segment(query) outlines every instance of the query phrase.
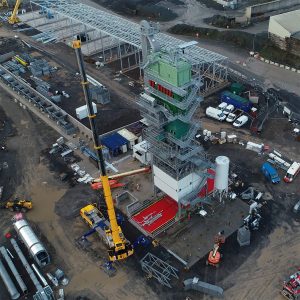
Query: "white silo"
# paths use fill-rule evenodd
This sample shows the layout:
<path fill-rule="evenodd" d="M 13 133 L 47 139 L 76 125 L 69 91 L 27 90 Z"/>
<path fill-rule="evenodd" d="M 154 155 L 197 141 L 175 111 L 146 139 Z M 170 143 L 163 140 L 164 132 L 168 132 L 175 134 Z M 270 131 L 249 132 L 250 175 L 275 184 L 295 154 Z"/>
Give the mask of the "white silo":
<path fill-rule="evenodd" d="M 228 157 L 224 156 L 217 156 L 215 160 L 216 167 L 215 176 L 214 189 L 214 194 L 219 196 L 220 201 L 221 201 L 223 197 L 226 197 L 228 193 L 229 171 L 229 165 L 230 161 Z"/>

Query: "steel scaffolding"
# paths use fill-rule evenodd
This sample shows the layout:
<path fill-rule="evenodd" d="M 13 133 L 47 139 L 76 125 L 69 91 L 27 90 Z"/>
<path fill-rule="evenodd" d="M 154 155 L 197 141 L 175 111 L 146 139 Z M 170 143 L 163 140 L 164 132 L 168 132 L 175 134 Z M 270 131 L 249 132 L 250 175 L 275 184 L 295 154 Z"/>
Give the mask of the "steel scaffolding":
<path fill-rule="evenodd" d="M 89 32 L 92 39 L 83 44 L 82 50 L 84 54 L 91 55 L 102 52 L 103 62 L 110 62 L 116 60 L 120 60 L 120 69 L 124 71 L 132 69 L 140 66 L 142 45 L 141 40 L 140 25 L 111 13 L 83 4 L 73 0 L 31 0 L 32 14 L 30 19 L 26 20 L 25 17 L 21 16 L 22 20 L 29 23 L 30 25 L 51 36 L 54 40 L 68 42 L 67 40 L 82 32 Z M 202 87 L 202 92 L 204 95 L 208 91 L 224 85 L 227 81 L 227 58 L 221 55 L 194 45 L 184 51 L 183 56 L 187 58 L 192 62 L 194 70 L 198 72 L 207 79 Z M 157 33 L 156 38 L 163 51 L 169 51 L 175 48 L 184 41 L 163 33 Z M 42 13 L 51 11 L 51 19 L 49 19 L 49 13 Z"/>
<path fill-rule="evenodd" d="M 172 279 L 172 277 L 176 279 L 178 279 L 178 270 L 170 265 L 163 261 L 159 258 L 149 252 L 140 260 L 140 261 L 143 271 L 147 273 L 147 274 L 150 278 L 153 277 L 157 279 L 161 284 L 166 286 L 170 288 L 172 287 L 170 283 Z"/>
<path fill-rule="evenodd" d="M 142 66 L 144 73 L 144 91 L 137 100 L 142 116 L 148 121 L 149 125 L 143 132 L 145 140 L 149 143 L 153 159 L 152 164 L 171 177 L 178 182 L 192 174 L 197 175 L 197 184 L 189 194 L 182 194 L 177 196 L 178 208 L 177 219 L 181 218 L 183 208 L 193 209 L 197 204 L 206 199 L 198 196 L 199 193 L 205 185 L 209 176 L 208 170 L 212 165 L 205 155 L 203 148 L 194 141 L 195 136 L 200 127 L 199 121 L 192 119 L 203 98 L 199 93 L 202 85 L 201 76 L 193 71 L 194 59 L 186 56 L 186 54 L 192 43 L 185 43 L 177 45 L 177 49 L 166 49 L 161 47 L 155 42 L 157 34 L 155 24 L 144 21 L 141 24 L 141 32 L 143 44 L 143 61 Z M 158 184 L 155 189 L 161 189 Z"/>

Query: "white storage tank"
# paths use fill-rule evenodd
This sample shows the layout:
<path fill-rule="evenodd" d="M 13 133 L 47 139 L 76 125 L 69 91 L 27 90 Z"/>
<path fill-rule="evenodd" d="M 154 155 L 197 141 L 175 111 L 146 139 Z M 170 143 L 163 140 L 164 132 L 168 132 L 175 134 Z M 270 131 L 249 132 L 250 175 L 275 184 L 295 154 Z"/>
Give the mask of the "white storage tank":
<path fill-rule="evenodd" d="M 225 131 L 221 131 L 220 136 L 222 140 L 226 138 L 226 132 Z"/>
<path fill-rule="evenodd" d="M 215 180 L 215 189 L 220 192 L 225 191 L 227 192 L 228 190 L 228 185 L 229 169 L 229 165 L 230 161 L 228 157 L 224 156 L 217 156 L 215 160 L 216 167 Z"/>
<path fill-rule="evenodd" d="M 45 248 L 32 229 L 26 220 L 22 219 L 17 221 L 14 224 L 14 228 L 22 242 L 24 243 L 29 252 L 32 257 L 40 267 L 42 267 L 50 263 L 50 257 L 48 253 Z"/>

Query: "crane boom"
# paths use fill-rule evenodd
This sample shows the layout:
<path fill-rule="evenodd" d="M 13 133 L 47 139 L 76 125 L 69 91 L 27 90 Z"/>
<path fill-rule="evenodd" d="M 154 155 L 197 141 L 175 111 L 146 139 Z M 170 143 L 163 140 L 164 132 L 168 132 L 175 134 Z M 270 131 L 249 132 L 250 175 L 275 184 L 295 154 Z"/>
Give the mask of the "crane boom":
<path fill-rule="evenodd" d="M 102 150 L 102 146 L 99 142 L 95 120 L 96 115 L 94 113 L 92 105 L 89 94 L 88 85 L 89 84 L 85 70 L 84 65 L 81 49 L 81 43 L 79 40 L 75 40 L 72 45 L 75 50 L 79 69 L 81 76 L 84 95 L 87 107 L 90 124 L 93 136 L 94 147 L 96 151 L 98 159 L 98 167 L 100 172 L 100 176 L 103 187 L 103 191 L 107 208 L 108 218 L 109 218 L 110 228 L 106 232 L 107 235 L 112 238 L 113 242 L 113 246 L 109 247 L 109 257 L 111 261 L 120 260 L 124 259 L 133 254 L 133 248 L 129 241 L 127 241 L 123 234 L 120 226 L 118 225 L 111 192 L 109 181 L 106 171 L 105 166 L 105 162 L 103 156 Z"/>
<path fill-rule="evenodd" d="M 20 22 L 20 20 L 17 16 L 18 10 L 20 6 L 22 0 L 17 0 L 13 10 L 12 14 L 8 19 L 9 24 L 15 24 L 19 22 Z"/>

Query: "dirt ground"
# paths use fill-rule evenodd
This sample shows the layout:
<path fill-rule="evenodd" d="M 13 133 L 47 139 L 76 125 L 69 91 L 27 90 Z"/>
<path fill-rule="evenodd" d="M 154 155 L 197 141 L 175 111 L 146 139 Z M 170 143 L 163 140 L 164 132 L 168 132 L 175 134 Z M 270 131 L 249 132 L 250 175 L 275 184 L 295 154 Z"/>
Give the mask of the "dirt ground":
<path fill-rule="evenodd" d="M 78 216 L 78 211 L 81 206 L 98 198 L 87 186 L 78 186 L 71 188 L 57 179 L 43 153 L 58 137 L 57 133 L 45 125 L 29 112 L 22 109 L 13 102 L 10 96 L 1 91 L 0 96 L 0 135 L 0 143 L 7 146 L 8 152 L 0 152 L 0 163 L 7 162 L 8 168 L 4 168 L 0 174 L 0 184 L 5 186 L 3 201 L 15 195 L 32 199 L 35 208 L 26 216 L 40 231 L 53 259 L 53 266 L 62 268 L 71 281 L 65 290 L 68 299 L 184 299 L 188 296 L 192 299 L 210 299 L 209 297 L 195 292 L 184 292 L 182 288 L 182 280 L 196 275 L 202 280 L 222 286 L 225 291 L 225 299 L 281 299 L 279 293 L 282 281 L 300 265 L 299 249 L 300 245 L 300 220 L 292 212 L 293 205 L 299 198 L 299 190 L 300 176 L 293 183 L 288 185 L 282 182 L 276 187 L 266 182 L 260 172 L 260 167 L 265 158 L 244 149 L 241 145 L 226 144 L 209 146 L 208 153 L 213 157 L 220 154 L 227 155 L 231 160 L 233 169 L 244 181 L 272 194 L 274 200 L 269 200 L 263 211 L 263 223 L 259 231 L 252 234 L 251 246 L 244 248 L 239 248 L 236 241 L 236 234 L 231 235 L 222 249 L 223 257 L 220 268 L 214 269 L 205 265 L 205 255 L 190 271 L 183 271 L 183 266 L 168 256 L 164 259 L 181 270 L 180 279 L 174 283 L 174 289 L 164 288 L 153 279 L 146 279 L 138 264 L 138 260 L 145 253 L 141 250 L 136 251 L 136 255 L 125 263 L 117 266 L 118 274 L 110 279 L 101 269 L 101 265 L 106 257 L 106 250 L 96 237 L 91 237 L 92 246 L 85 251 L 77 247 L 75 240 L 88 230 Z M 228 132 L 236 132 L 246 140 L 262 141 L 293 159 L 300 161 L 299 142 L 294 141 L 291 132 L 291 126 L 286 119 L 274 118 L 267 123 L 266 129 L 261 136 L 252 137 L 248 131 L 242 129 L 237 131 L 227 127 Z M 4 234 L 11 229 L 11 212 L 0 210 L 0 244 L 6 244 Z M 203 119 L 204 127 L 218 132 L 223 124 Z M 133 240 L 137 234 L 136 230 L 126 223 L 124 234 Z M 112 88 L 120 89 L 126 99 L 130 99 L 131 95 L 120 85 L 114 81 Z M 0 281 L 1 300 L 8 299 L 3 286 Z M 159 248 L 152 251 L 162 258 L 166 252 Z M 61 49 L 47 45 L 52 54 L 58 53 Z M 104 73 L 100 75 L 106 82 L 113 81 Z M 67 54 L 63 59 L 68 62 Z"/>
<path fill-rule="evenodd" d="M 50 254 L 53 260 L 53 264 L 62 268 L 70 279 L 70 283 L 65 290 L 69 299 L 75 299 L 79 296 L 89 299 L 139 299 L 146 291 L 147 299 L 156 299 L 155 295 L 144 283 L 144 279 L 136 276 L 135 272 L 126 272 L 126 266 L 120 269 L 114 280 L 109 279 L 107 275 L 100 269 L 100 257 L 106 257 L 106 252 L 101 243 L 97 242 L 97 259 L 95 259 L 75 247 L 75 240 L 88 230 L 85 225 L 78 217 L 76 206 L 80 207 L 82 203 L 87 203 L 91 200 L 89 188 L 85 186 L 68 195 L 68 201 L 64 202 L 62 210 L 59 200 L 64 201 L 63 195 L 67 195 L 68 187 L 56 179 L 53 172 L 49 171 L 46 160 L 41 156 L 41 151 L 49 147 L 49 141 L 57 139 L 57 134 L 42 123 L 30 113 L 20 108 L 12 101 L 10 96 L 1 91 L 0 97 L 1 117 L 12 124 L 15 134 L 11 137 L 7 138 L 6 143 L 8 151 L 5 157 L 1 154 L 1 166 L 4 158 L 8 164 L 8 168 L 1 171 L 0 183 L 6 187 L 3 201 L 8 199 L 12 195 L 32 199 L 35 208 L 28 215 L 28 219 L 36 225 L 49 242 Z M 0 210 L 0 225 L 1 231 L 0 244 L 5 243 L 4 234 L 11 229 L 11 212 Z M 7 300 L 6 291 L 0 282 L 1 300 Z M 134 289 L 129 289 L 128 284 L 132 281 L 137 283 Z M 9 121 L 5 115 L 9 117 Z"/>
<path fill-rule="evenodd" d="M 98 198 L 87 186 L 78 186 L 70 188 L 56 179 L 56 174 L 48 170 L 48 163 L 41 153 L 58 136 L 55 132 L 44 125 L 29 113 L 16 105 L 7 94 L 1 93 L 1 118 L 12 125 L 4 131 L 12 136 L 5 139 L 8 151 L 5 155 L 9 168 L 2 171 L 0 179 L 9 191 L 4 200 L 12 194 L 32 198 L 35 208 L 27 215 L 29 220 L 37 226 L 46 240 L 55 266 L 62 268 L 70 279 L 70 283 L 65 290 L 68 299 L 80 299 L 79 296 L 88 299 L 183 299 L 188 295 L 192 299 L 209 299 L 195 292 L 183 292 L 180 280 L 197 275 L 203 280 L 220 285 L 225 289 L 225 299 L 281 299 L 279 295 L 282 280 L 300 264 L 298 255 L 300 224 L 291 211 L 292 207 L 298 196 L 299 177 L 292 185 L 281 184 L 275 187 L 265 182 L 259 170 L 263 158 L 252 152 L 244 150 L 241 145 L 226 145 L 210 146 L 209 153 L 213 156 L 222 154 L 230 156 L 234 170 L 247 182 L 258 186 L 260 190 L 271 192 L 274 198 L 268 204 L 264 213 L 264 223 L 260 230 L 253 234 L 251 246 L 240 249 L 237 244 L 235 234 L 229 237 L 222 251 L 224 257 L 218 270 L 205 266 L 205 256 L 188 272 L 181 271 L 179 281 L 175 282 L 173 289 L 163 288 L 154 280 L 147 281 L 137 264 L 137 260 L 143 256 L 143 251 L 137 251 L 136 256 L 118 268 L 117 276 L 109 279 L 100 267 L 107 254 L 103 246 L 94 236 L 91 240 L 92 245 L 87 252 L 77 248 L 75 240 L 88 230 L 78 216 L 78 209 L 85 204 Z M 287 140 L 295 159 L 299 159 L 299 145 L 288 136 L 284 137 L 286 146 L 279 146 L 284 142 L 278 121 L 273 121 L 269 124 L 270 132 L 266 132 L 264 138 L 271 140 L 278 150 L 287 149 Z M 0 227 L 3 234 L 10 229 L 11 212 L 0 211 Z M 126 223 L 125 235 L 133 238 L 138 233 Z M 183 266 L 168 256 L 167 260 L 181 270 Z M 5 242 L 2 234 L 0 240 L 1 244 Z M 7 183 L 8 177 L 13 182 Z M 163 254 L 159 249 L 158 256 Z"/>
<path fill-rule="evenodd" d="M 50 45 L 44 45 L 40 43 L 36 43 L 29 38 L 31 37 L 18 32 L 18 36 L 24 40 L 29 42 L 34 45 L 37 45 L 37 49 L 30 49 L 24 46 L 19 39 L 0 39 L 5 42 L 1 44 L 0 55 L 13 50 L 21 53 L 25 52 L 31 54 L 35 57 L 44 58 L 53 66 L 58 67 L 58 71 L 47 77 L 42 78 L 51 84 L 51 91 L 54 92 L 55 90 L 66 91 L 70 96 L 70 98 L 62 97 L 62 102 L 58 105 L 72 116 L 76 117 L 75 109 L 85 104 L 82 89 L 80 85 L 80 78 L 74 74 L 78 71 L 77 62 L 74 50 L 62 43 Z M 141 119 L 140 115 L 134 100 L 136 96 L 136 88 L 128 86 L 129 79 L 125 76 L 121 76 L 121 82 L 114 81 L 115 70 L 113 66 L 104 67 L 98 70 L 93 64 L 85 63 L 87 73 L 106 86 L 109 90 L 111 102 L 105 105 L 97 104 L 97 108 L 98 112 L 96 121 L 99 135 L 115 129 L 128 125 Z M 11 29 L 7 28 L 0 28 L 0 36 L 8 36 L 12 37 L 13 33 Z M 31 73 L 28 71 L 24 76 L 26 80 L 32 83 L 30 77 Z M 89 123 L 87 119 L 81 120 L 85 126 L 89 127 Z"/>

